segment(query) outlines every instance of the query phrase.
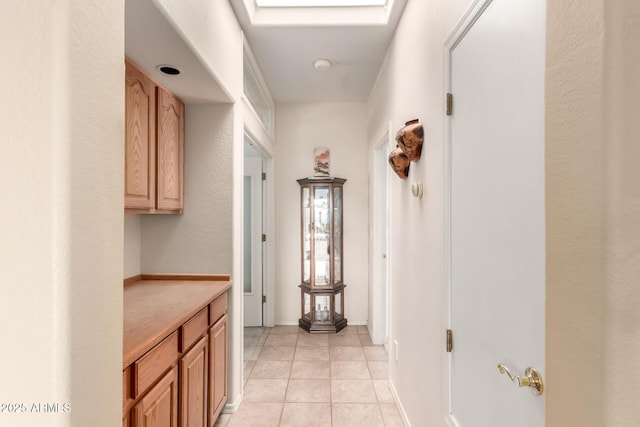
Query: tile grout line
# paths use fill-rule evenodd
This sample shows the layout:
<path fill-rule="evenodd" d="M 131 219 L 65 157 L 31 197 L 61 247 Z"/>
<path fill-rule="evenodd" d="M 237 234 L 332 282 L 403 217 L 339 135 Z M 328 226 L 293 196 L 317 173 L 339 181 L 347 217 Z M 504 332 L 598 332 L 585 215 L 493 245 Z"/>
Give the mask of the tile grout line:
<path fill-rule="evenodd" d="M 375 397 L 375 406 L 377 409 L 377 414 L 386 426 L 386 422 L 382 414 L 381 402 L 376 389 L 374 382 L 373 368 L 370 362 L 377 361 L 377 355 L 372 355 L 373 359 L 370 360 L 365 351 L 365 347 L 375 346 L 363 343 L 362 335 L 356 328 L 356 334 L 346 334 L 342 336 L 352 335 L 356 335 L 358 339 L 358 345 L 346 345 L 346 347 L 355 347 L 360 348 L 363 354 L 369 376 L 369 383 L 373 389 Z M 345 347 L 345 345 L 336 345 L 335 340 L 329 339 L 327 343 L 328 360 L 329 368 L 329 408 L 330 426 L 334 425 L 333 411 L 335 402 L 333 400 L 333 389 L 334 375 L 333 362 L 341 360 L 337 353 L 331 351 L 332 347 Z M 297 332 L 293 345 L 294 349 L 288 372 L 287 385 L 278 420 L 278 426 L 284 421 L 284 410 L 287 403 L 287 394 L 291 385 L 294 364 L 298 350 L 301 337 Z M 256 347 L 257 352 L 254 363 L 248 376 L 253 375 L 260 354 L 266 346 L 267 339 L 271 336 L 281 335 L 279 334 L 271 334 L 273 328 L 265 328 L 259 343 Z M 312 345 L 308 347 L 326 347 L 324 346 Z M 319 403 L 314 401 L 312 402 L 297 402 L 300 403 Z M 283 347 L 283 344 L 279 344 L 273 347 Z M 338 344 L 341 342 L 349 340 L 339 340 Z M 227 424 L 231 424 L 231 419 L 229 419 Z M 286 335 L 295 335 L 293 334 L 282 333 Z"/>
<path fill-rule="evenodd" d="M 334 405 L 333 398 L 333 383 L 334 379 L 333 372 L 333 362 L 331 354 L 331 350 L 333 346 L 332 347 L 330 336 L 328 339 L 328 343 L 329 359 L 330 381 L 330 394 L 331 416 L 331 422 L 333 427 L 333 403 Z"/>

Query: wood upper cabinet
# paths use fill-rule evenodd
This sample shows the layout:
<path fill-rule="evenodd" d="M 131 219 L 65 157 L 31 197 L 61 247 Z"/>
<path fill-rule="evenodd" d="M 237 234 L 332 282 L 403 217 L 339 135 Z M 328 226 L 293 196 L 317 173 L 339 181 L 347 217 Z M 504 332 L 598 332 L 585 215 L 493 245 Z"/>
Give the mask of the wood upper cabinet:
<path fill-rule="evenodd" d="M 161 87 L 158 87 L 157 96 L 158 112 L 157 110 L 158 123 L 157 164 L 158 168 L 157 175 L 157 208 L 167 210 L 179 210 L 183 208 L 184 124 L 184 104 L 176 97 Z"/>
<path fill-rule="evenodd" d="M 227 399 L 227 315 L 225 314 L 209 329 L 209 425 L 213 423 L 220 413 Z"/>
<path fill-rule="evenodd" d="M 205 334 L 191 350 L 182 357 L 179 364 L 180 388 L 180 425 L 183 427 L 206 427 L 207 413 L 207 407 L 208 351 L 208 340 Z"/>
<path fill-rule="evenodd" d="M 134 64 L 127 60 L 126 64 L 125 111 L 125 208 L 140 209 L 151 209 L 155 207 L 156 157 L 156 84 Z"/>
<path fill-rule="evenodd" d="M 135 427 L 178 427 L 178 384 L 177 367 L 174 367 L 153 387 L 149 391 L 136 405 L 133 410 L 135 423 Z"/>
<path fill-rule="evenodd" d="M 184 104 L 175 96 L 160 86 L 131 61 L 126 59 L 125 123 L 125 209 L 141 213 L 182 213 L 184 205 L 183 197 L 184 161 Z"/>

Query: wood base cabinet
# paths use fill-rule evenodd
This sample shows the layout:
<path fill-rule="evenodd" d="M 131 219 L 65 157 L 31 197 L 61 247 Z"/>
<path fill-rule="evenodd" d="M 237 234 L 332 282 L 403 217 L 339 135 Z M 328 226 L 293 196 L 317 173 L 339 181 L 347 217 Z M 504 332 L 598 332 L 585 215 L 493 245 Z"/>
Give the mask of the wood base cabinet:
<path fill-rule="evenodd" d="M 125 349 L 123 377 L 123 427 L 212 427 L 227 400 L 227 288 L 213 292 L 203 285 L 189 285 L 182 282 L 170 283 L 164 279 L 156 288 L 150 282 L 132 287 L 130 293 L 137 298 L 140 313 L 136 317 L 131 314 L 136 310 L 127 303 L 128 293 L 125 288 Z M 188 305 L 185 314 L 178 314 L 181 305 L 175 301 Z M 167 324 L 162 321 L 170 317 L 169 311 L 177 316 Z M 148 329 L 155 329 L 157 333 L 147 334 Z M 158 344 L 139 345 L 151 341 Z M 146 292 L 150 298 L 140 298 Z M 128 348 L 134 349 L 131 354 L 127 353 Z M 142 332 L 134 333 L 137 327 Z"/>
<path fill-rule="evenodd" d="M 205 334 L 198 342 L 180 361 L 180 425 L 184 427 L 206 427 L 207 414 L 207 389 L 208 367 L 209 363 L 208 356 L 208 339 Z"/>
<path fill-rule="evenodd" d="M 178 427 L 178 385 L 177 381 L 178 377 L 177 368 L 173 367 L 155 386 L 153 386 L 145 396 L 134 408 L 134 418 L 136 427 Z"/>
<path fill-rule="evenodd" d="M 219 415 L 227 399 L 227 315 L 225 314 L 209 329 L 209 349 L 210 365 L 209 388 L 209 425 L 213 424 L 215 420 Z"/>

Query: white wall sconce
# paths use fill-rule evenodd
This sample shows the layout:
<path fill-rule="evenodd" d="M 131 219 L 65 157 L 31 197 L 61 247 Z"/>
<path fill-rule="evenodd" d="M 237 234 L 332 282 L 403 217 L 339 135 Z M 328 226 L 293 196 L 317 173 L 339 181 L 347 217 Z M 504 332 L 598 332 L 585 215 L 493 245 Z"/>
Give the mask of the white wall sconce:
<path fill-rule="evenodd" d="M 422 198 L 423 192 L 423 184 L 420 182 L 416 182 L 411 185 L 411 191 L 412 195 L 418 198 Z"/>

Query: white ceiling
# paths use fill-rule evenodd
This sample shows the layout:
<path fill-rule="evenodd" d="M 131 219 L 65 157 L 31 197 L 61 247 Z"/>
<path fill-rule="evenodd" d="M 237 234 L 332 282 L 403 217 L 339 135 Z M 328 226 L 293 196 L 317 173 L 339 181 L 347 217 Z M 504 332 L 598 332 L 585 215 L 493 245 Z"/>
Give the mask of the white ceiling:
<path fill-rule="evenodd" d="M 363 102 L 367 100 L 407 0 L 387 0 L 386 7 L 256 8 L 253 0 L 228 0 L 233 8 L 272 96 L 276 102 L 337 102 L 350 101 Z M 154 5 L 152 0 L 127 0 L 125 14 L 125 54 L 160 83 L 188 103 L 231 102 L 229 98 L 172 26 Z M 183 73 L 177 76 L 168 76 L 155 69 L 160 64 L 176 65 Z M 314 69 L 313 64 L 317 58 L 329 59 L 334 65 L 327 71 L 321 72 Z"/>
<path fill-rule="evenodd" d="M 230 99 L 210 73 L 156 7 L 151 0 L 126 0 L 125 5 L 125 55 L 144 70 L 155 80 L 187 103 L 230 102 Z M 169 76 L 157 70 L 156 67 L 163 64 L 176 66 L 182 73 L 176 76 Z"/>
<path fill-rule="evenodd" d="M 276 102 L 323 102 L 366 101 L 374 83 L 390 42 L 407 0 L 389 0 L 386 7 L 280 8 L 256 8 L 253 0 L 229 0 L 243 29 L 257 63 L 273 97 Z M 327 71 L 316 71 L 312 65 L 317 58 L 329 59 L 334 65 Z"/>

